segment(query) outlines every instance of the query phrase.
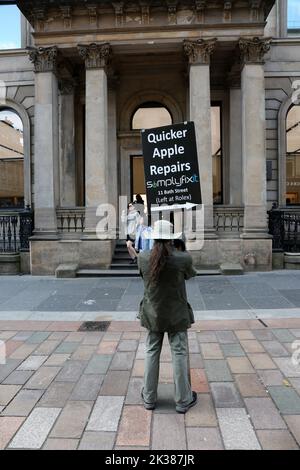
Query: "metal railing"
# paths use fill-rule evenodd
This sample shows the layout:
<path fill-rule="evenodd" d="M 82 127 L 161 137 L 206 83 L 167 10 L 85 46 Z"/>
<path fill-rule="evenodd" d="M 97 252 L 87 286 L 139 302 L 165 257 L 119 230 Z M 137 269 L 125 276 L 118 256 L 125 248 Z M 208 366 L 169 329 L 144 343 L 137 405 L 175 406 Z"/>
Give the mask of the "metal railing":
<path fill-rule="evenodd" d="M 214 206 L 214 225 L 216 232 L 220 235 L 224 235 L 228 234 L 232 235 L 235 234 L 239 234 L 243 230 L 244 220 L 244 207 L 222 206 Z"/>
<path fill-rule="evenodd" d="M 29 238 L 33 232 L 33 214 L 30 208 L 18 211 L 12 211 L 0 210 L 0 253 L 16 253 L 22 251 L 29 251 Z"/>
<path fill-rule="evenodd" d="M 268 212 L 269 220 L 269 232 L 273 237 L 273 251 L 300 252 L 300 208 L 280 208 L 275 206 Z"/>
<path fill-rule="evenodd" d="M 57 228 L 58 232 L 83 232 L 85 227 L 85 207 L 78 207 L 76 208 L 60 208 L 56 210 L 57 218 Z"/>

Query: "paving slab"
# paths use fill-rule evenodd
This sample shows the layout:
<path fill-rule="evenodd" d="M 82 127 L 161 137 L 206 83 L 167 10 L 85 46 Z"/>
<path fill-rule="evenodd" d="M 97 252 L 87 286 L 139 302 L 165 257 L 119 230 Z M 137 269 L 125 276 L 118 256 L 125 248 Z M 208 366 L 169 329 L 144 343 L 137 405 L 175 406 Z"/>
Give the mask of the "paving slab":
<path fill-rule="evenodd" d="M 20 366 L 18 366 L 17 370 L 37 370 L 48 358 L 48 356 L 40 356 L 34 355 L 36 356 L 31 355 L 33 356 L 29 356 L 26 360 L 22 362 Z"/>
<path fill-rule="evenodd" d="M 216 382 L 210 384 L 212 394 L 216 408 L 243 408 L 244 404 L 239 392 L 236 387 L 234 383 L 228 382 L 222 382 L 218 383 Z"/>
<path fill-rule="evenodd" d="M 107 374 L 104 379 L 100 392 L 101 395 L 116 396 L 125 396 L 127 392 L 130 375 L 130 371 L 117 371 L 109 370 Z"/>
<path fill-rule="evenodd" d="M 15 449 L 19 448 L 20 449 L 24 448 L 29 449 L 40 449 L 47 437 L 47 436 L 61 411 L 61 409 L 57 408 L 35 408 L 30 415 L 22 425 L 17 433 L 11 442 L 8 448 Z"/>
<path fill-rule="evenodd" d="M 34 374 L 24 386 L 25 389 L 47 389 L 48 387 L 60 371 L 62 369 L 59 367 L 51 367 L 41 366 Z"/>
<path fill-rule="evenodd" d="M 296 377 L 294 378 L 300 377 L 300 364 L 294 364 L 291 359 L 290 357 L 286 357 L 278 358 L 274 357 L 274 362 L 286 377 Z"/>
<path fill-rule="evenodd" d="M 34 371 L 14 371 L 1 383 L 4 385 L 8 384 L 15 385 L 24 385 L 34 373 Z"/>
<path fill-rule="evenodd" d="M 256 429 L 285 429 L 286 425 L 281 416 L 279 412 L 273 402 L 270 398 L 245 398 L 245 403 L 248 409 L 249 414 L 254 425 Z"/>
<path fill-rule="evenodd" d="M 122 410 L 124 400 L 124 396 L 99 396 L 94 406 L 88 423 L 86 429 L 88 431 L 104 431 L 115 432 L 117 431 L 120 418 Z"/>
<path fill-rule="evenodd" d="M 20 390 L 21 388 L 21 386 L 15 385 L 0 385 L 0 405 L 2 406 L 6 406 L 14 397 Z"/>
<path fill-rule="evenodd" d="M 88 363 L 84 371 L 85 374 L 98 374 L 102 375 L 106 373 L 108 369 L 111 362 L 113 356 L 111 355 L 102 355 L 94 354 Z"/>
<path fill-rule="evenodd" d="M 94 375 L 90 374 L 83 374 L 80 378 L 76 384 L 70 396 L 70 401 L 78 401 L 82 400 L 89 401 L 95 401 L 99 393 L 104 379 L 104 375 L 100 375 L 98 374 Z"/>
<path fill-rule="evenodd" d="M 204 360 L 204 364 L 205 366 L 206 372 L 209 382 L 213 382 L 232 381 L 233 379 L 229 369 L 225 360 Z"/>
<path fill-rule="evenodd" d="M 141 391 L 143 387 L 144 383 L 144 382 L 143 378 L 133 377 L 129 380 L 129 382 L 125 402 L 128 405 L 142 405 L 143 401 L 141 395 Z"/>
<path fill-rule="evenodd" d="M 261 448 L 249 419 L 247 416 L 245 409 L 229 408 L 221 408 L 216 410 L 219 422 L 221 433 L 225 447 L 225 449 L 232 450 L 257 450 Z"/>
<path fill-rule="evenodd" d="M 285 430 L 258 430 L 257 435 L 263 450 L 298 450 L 299 448 L 295 440 L 289 431 Z"/>
<path fill-rule="evenodd" d="M 82 361 L 73 361 L 69 360 L 71 361 L 66 362 L 55 379 L 56 381 L 63 382 L 77 382 L 82 374 L 86 367 L 86 362 Z"/>
<path fill-rule="evenodd" d="M 7 445 L 17 431 L 25 420 L 25 417 L 4 417 L 0 416 L 0 450 L 1 450 L 5 449 Z"/>
<path fill-rule="evenodd" d="M 132 368 L 134 359 L 135 357 L 135 353 L 133 352 L 117 352 L 114 356 L 112 361 L 109 367 L 110 367 L 111 370 L 129 370 Z"/>
<path fill-rule="evenodd" d="M 267 392 L 264 386 L 257 376 L 252 374 L 236 374 L 235 377 L 235 381 L 242 396 L 245 397 L 267 397 Z"/>
<path fill-rule="evenodd" d="M 262 353 L 249 353 L 248 356 L 254 368 L 262 370 L 267 369 L 276 369 L 277 367 L 275 363 L 273 361 L 268 354 Z"/>
<path fill-rule="evenodd" d="M 60 414 L 60 415 L 50 433 L 49 437 L 61 438 L 65 438 L 80 439 L 85 428 L 94 402 L 84 401 L 69 401 Z"/>
<path fill-rule="evenodd" d="M 142 406 L 125 406 L 122 412 L 116 443 L 116 445 L 129 446 L 150 446 L 150 437 L 151 413 Z M 170 434 L 172 431 L 170 428 Z M 131 431 L 134 429 L 134 432 Z"/>
<path fill-rule="evenodd" d="M 75 382 L 53 382 L 50 386 L 46 391 L 40 401 L 38 406 L 42 406 L 56 408 L 63 408 L 65 405 L 71 394 L 71 393 L 75 386 Z"/>
<path fill-rule="evenodd" d="M 199 428 L 191 428 L 187 427 L 186 431 L 187 437 L 187 446 L 188 450 L 220 450 L 224 449 L 220 433 L 218 428 L 207 428 L 203 427 Z"/>
<path fill-rule="evenodd" d="M 232 373 L 236 374 L 243 373 L 247 374 L 251 373 L 255 374 L 255 371 L 247 357 L 228 357 L 227 360 L 230 369 Z"/>
<path fill-rule="evenodd" d="M 151 448 L 157 450 L 186 450 L 187 448 L 185 433 L 184 416 L 182 415 L 171 413 L 173 414 L 162 415 L 164 414 L 154 414 L 153 420 L 152 443 Z M 148 417 L 151 417 L 150 412 Z M 168 429 L 168 432 L 165 430 Z"/>
<path fill-rule="evenodd" d="M 43 390 L 20 390 L 18 394 L 15 397 L 9 404 L 1 413 L 4 416 L 28 416 L 39 400 L 43 394 Z"/>
<path fill-rule="evenodd" d="M 185 416 L 185 422 L 187 427 L 217 427 L 217 420 L 215 410 L 212 399 L 210 394 L 202 394 L 198 395 L 198 399 L 196 405 L 188 411 Z"/>
<path fill-rule="evenodd" d="M 79 450 L 113 450 L 114 444 L 116 433 L 112 432 L 95 432 L 85 431 L 78 447 Z"/>
<path fill-rule="evenodd" d="M 80 440 L 76 439 L 66 439 L 60 438 L 58 439 L 54 438 L 50 438 L 48 439 L 47 439 L 43 447 L 43 450 L 76 450 L 78 446 Z"/>
<path fill-rule="evenodd" d="M 279 409 L 282 414 L 300 414 L 300 397 L 298 393 L 293 389 L 289 387 L 281 386 L 269 386 L 268 389 L 270 394 L 276 405 Z"/>
<path fill-rule="evenodd" d="M 299 446 L 300 446 L 300 415 L 285 415 L 284 418 L 292 434 Z"/>

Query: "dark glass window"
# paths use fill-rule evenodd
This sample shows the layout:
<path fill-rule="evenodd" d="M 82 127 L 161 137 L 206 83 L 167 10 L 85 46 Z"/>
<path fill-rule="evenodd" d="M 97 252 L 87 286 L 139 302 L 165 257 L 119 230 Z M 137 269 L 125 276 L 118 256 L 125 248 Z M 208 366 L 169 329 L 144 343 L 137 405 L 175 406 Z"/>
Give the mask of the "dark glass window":
<path fill-rule="evenodd" d="M 287 144 L 286 155 L 286 205 L 300 204 L 300 106 L 292 106 L 287 114 L 286 123 L 286 140 Z"/>
<path fill-rule="evenodd" d="M 24 160 L 23 127 L 21 119 L 13 110 L 7 109 L 0 109 L 0 208 L 17 208 L 24 207 Z"/>

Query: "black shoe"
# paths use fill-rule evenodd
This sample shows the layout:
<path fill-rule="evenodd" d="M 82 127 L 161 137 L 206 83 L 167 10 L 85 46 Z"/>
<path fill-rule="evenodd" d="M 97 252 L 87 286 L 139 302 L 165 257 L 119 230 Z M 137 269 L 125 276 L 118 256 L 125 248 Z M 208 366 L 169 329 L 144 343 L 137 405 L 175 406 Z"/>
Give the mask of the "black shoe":
<path fill-rule="evenodd" d="M 176 412 L 184 414 L 192 407 L 196 404 L 197 400 L 197 393 L 193 391 L 192 392 L 193 398 L 190 404 L 183 408 L 177 407 L 176 408 Z"/>
<path fill-rule="evenodd" d="M 129 264 L 135 264 L 135 258 L 133 260 L 132 258 Z"/>
<path fill-rule="evenodd" d="M 155 403 L 147 403 L 144 399 L 143 392 L 143 388 L 141 391 L 141 396 L 143 400 L 144 406 L 145 409 L 150 410 L 154 410 L 155 408 Z"/>
<path fill-rule="evenodd" d="M 133 264 L 137 264 L 137 257 L 135 257 L 133 261 Z"/>

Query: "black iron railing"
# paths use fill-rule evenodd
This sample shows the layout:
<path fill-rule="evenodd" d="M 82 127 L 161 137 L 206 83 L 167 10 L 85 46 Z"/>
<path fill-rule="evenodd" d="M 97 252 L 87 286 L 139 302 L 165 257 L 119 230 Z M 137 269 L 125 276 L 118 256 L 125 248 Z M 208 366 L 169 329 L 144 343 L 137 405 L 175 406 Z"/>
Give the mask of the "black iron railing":
<path fill-rule="evenodd" d="M 33 232 L 33 214 L 30 208 L 19 211 L 8 211 L 0 210 L 0 253 L 15 253 L 21 251 L 29 251 L 29 238 Z"/>
<path fill-rule="evenodd" d="M 269 232 L 273 237 L 273 251 L 300 252 L 300 209 L 280 208 L 275 206 L 268 212 L 269 220 Z"/>

